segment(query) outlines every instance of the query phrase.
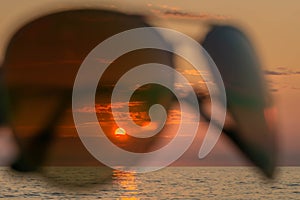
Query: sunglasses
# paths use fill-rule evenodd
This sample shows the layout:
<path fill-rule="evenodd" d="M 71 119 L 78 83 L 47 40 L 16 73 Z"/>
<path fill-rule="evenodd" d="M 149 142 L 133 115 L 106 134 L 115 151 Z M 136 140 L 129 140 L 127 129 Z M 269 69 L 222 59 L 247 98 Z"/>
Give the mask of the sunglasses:
<path fill-rule="evenodd" d="M 57 170 L 55 175 L 51 172 L 46 172 L 42 166 L 59 166 L 80 167 L 95 166 L 100 167 L 96 178 L 99 182 L 111 178 L 112 172 L 97 160 L 86 149 L 78 136 L 72 115 L 72 90 L 79 69 L 86 56 L 100 43 L 112 36 L 131 29 L 151 26 L 142 16 L 130 15 L 112 11 L 100 10 L 69 10 L 40 17 L 25 25 L 14 34 L 7 47 L 0 73 L 0 112 L 0 124 L 4 127 L 10 127 L 14 134 L 13 138 L 19 151 L 11 164 L 12 169 L 22 172 L 38 171 L 57 182 L 63 182 L 67 170 Z M 274 115 L 271 108 L 272 104 L 259 68 L 259 63 L 250 42 L 242 32 L 230 26 L 212 26 L 204 41 L 200 42 L 210 55 L 218 67 L 224 81 L 227 97 L 227 108 L 234 122 L 232 126 L 222 127 L 211 119 L 210 113 L 200 109 L 202 115 L 207 122 L 211 122 L 225 133 L 232 142 L 256 165 L 269 177 L 273 176 L 276 160 L 276 141 L 273 129 L 268 125 Z M 95 96 L 95 107 L 87 106 L 73 112 L 81 112 L 84 116 L 95 109 L 98 120 L 80 126 L 101 126 L 107 138 L 115 145 L 127 151 L 138 153 L 145 153 L 154 151 L 169 143 L 174 135 L 165 126 L 157 135 L 147 138 L 137 138 L 126 134 L 126 127 L 119 127 L 112 113 L 113 108 L 110 102 L 114 87 L 123 74 L 139 65 L 147 63 L 157 63 L 175 67 L 174 60 L 176 56 L 167 51 L 148 48 L 129 52 L 119 57 L 115 60 L 107 60 L 101 57 L 97 58 L 99 63 L 109 63 L 109 67 L 105 71 L 100 79 Z M 119 102 L 118 106 L 128 106 L 131 118 L 138 125 L 143 127 L 151 122 L 148 111 L 152 105 L 160 104 L 169 112 L 178 100 L 170 90 L 157 84 L 147 84 L 139 87 L 133 94 L 129 103 Z M 205 94 L 205 89 L 197 94 L 200 107 L 208 106 L 210 101 Z M 153 34 L 161 44 L 168 46 L 168 42 L 155 30 Z M 74 184 L 79 182 L 80 176 L 76 176 Z M 174 77 L 170 76 L 168 82 L 174 82 Z M 88 181 L 82 181 L 87 185 Z M 119 120 L 123 119 L 121 114 Z"/>

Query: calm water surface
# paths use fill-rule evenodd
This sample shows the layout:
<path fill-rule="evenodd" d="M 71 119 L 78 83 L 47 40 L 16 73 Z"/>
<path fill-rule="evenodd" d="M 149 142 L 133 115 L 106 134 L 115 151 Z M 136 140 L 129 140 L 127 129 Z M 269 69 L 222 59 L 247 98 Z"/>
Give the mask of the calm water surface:
<path fill-rule="evenodd" d="M 22 197 L 31 199 L 35 198 L 40 199 L 68 199 L 72 198 L 83 199 L 300 199 L 300 167 L 287 167 L 279 168 L 275 180 L 269 181 L 263 178 L 254 168 L 246 167 L 169 167 L 159 171 L 142 174 L 131 173 L 127 173 L 119 171 L 112 171 L 106 168 L 78 168 L 64 167 L 62 168 L 45 168 L 43 175 L 37 174 L 23 174 L 12 172 L 6 168 L 0 168 L 0 188 L 0 198 L 6 198 L 18 199 Z"/>

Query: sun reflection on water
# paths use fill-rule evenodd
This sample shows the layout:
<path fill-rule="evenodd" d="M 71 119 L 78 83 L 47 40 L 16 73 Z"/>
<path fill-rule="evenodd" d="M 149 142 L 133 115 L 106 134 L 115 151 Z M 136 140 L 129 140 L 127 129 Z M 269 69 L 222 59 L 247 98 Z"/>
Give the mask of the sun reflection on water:
<path fill-rule="evenodd" d="M 120 193 L 121 191 L 120 198 L 122 200 L 136 200 L 141 199 L 136 197 L 138 194 L 138 181 L 135 172 L 127 172 L 116 170 L 114 170 L 113 173 L 113 182 L 117 184 L 119 188 Z"/>

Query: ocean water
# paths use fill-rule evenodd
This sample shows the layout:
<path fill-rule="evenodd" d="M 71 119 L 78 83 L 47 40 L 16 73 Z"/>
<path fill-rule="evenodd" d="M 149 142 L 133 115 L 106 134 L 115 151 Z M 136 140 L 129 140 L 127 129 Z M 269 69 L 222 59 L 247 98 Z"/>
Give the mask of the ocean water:
<path fill-rule="evenodd" d="M 0 168 L 0 198 L 11 199 L 19 199 L 22 197 L 32 199 L 69 199 L 73 198 L 78 199 L 273 199 L 300 199 L 300 167 L 283 167 L 278 169 L 276 176 L 274 180 L 266 180 L 255 168 L 249 167 L 169 167 L 158 171 L 141 174 L 123 172 L 106 168 L 86 167 L 47 167 L 42 173 L 26 174 L 13 172 L 6 168 Z"/>

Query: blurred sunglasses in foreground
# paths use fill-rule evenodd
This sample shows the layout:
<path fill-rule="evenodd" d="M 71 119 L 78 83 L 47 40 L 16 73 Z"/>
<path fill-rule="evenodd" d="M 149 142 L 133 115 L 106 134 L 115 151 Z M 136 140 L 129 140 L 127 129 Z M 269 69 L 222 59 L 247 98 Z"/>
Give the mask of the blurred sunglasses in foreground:
<path fill-rule="evenodd" d="M 77 73 L 86 56 L 100 43 L 112 36 L 121 32 L 131 29 L 150 26 L 143 17 L 102 10 L 71 10 L 48 15 L 35 20 L 25 25 L 14 34 L 7 47 L 0 73 L 0 124 L 1 162 L 9 165 L 15 170 L 23 172 L 41 171 L 41 166 L 102 166 L 85 148 L 78 137 L 72 115 L 72 92 Z M 268 177 L 273 177 L 277 155 L 276 146 L 276 130 L 274 126 L 275 115 L 270 95 L 265 86 L 264 78 L 260 69 L 260 64 L 250 43 L 245 35 L 234 27 L 214 25 L 201 43 L 216 64 L 224 81 L 227 97 L 227 111 L 231 116 L 233 123 L 223 127 L 211 119 L 210 113 L 200 108 L 201 115 L 208 122 L 212 121 L 215 127 L 221 129 L 244 154 L 248 158 Z M 87 113 L 92 110 L 96 110 L 98 121 L 82 125 L 87 126 L 101 125 L 108 139 L 117 146 L 127 151 L 138 153 L 155 151 L 171 141 L 169 133 L 165 127 L 157 134 L 149 138 L 136 138 L 128 135 L 126 127 L 118 127 L 112 114 L 112 108 L 110 101 L 114 87 L 123 74 L 139 65 L 147 63 L 158 63 L 174 67 L 174 55 L 170 52 L 153 49 L 144 49 L 129 52 L 113 61 L 99 58 L 99 62 L 110 63 L 109 67 L 104 73 L 99 82 L 95 99 L 95 107 L 85 107 L 77 112 Z M 140 126 L 144 126 L 150 123 L 148 112 L 150 107 L 155 104 L 160 104 L 167 110 L 171 109 L 172 105 L 178 101 L 168 89 L 156 84 L 148 84 L 138 88 L 126 105 L 129 106 L 130 115 L 135 123 Z M 209 101 L 207 97 L 200 92 L 197 96 L 201 108 L 207 105 Z M 111 169 L 103 167 L 101 171 L 103 180 L 111 176 Z M 170 45 L 155 30 L 152 34 L 165 46 Z M 169 82 L 173 82 L 174 77 L 165 75 Z M 62 171 L 55 177 L 63 177 L 66 172 Z M 161 136 L 167 136 L 164 142 L 160 142 Z"/>

